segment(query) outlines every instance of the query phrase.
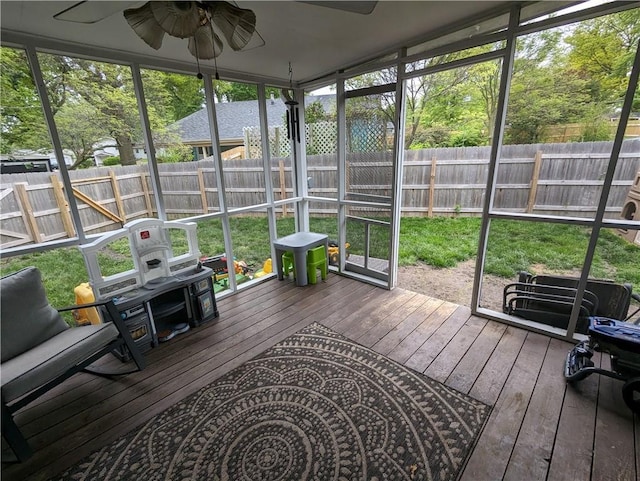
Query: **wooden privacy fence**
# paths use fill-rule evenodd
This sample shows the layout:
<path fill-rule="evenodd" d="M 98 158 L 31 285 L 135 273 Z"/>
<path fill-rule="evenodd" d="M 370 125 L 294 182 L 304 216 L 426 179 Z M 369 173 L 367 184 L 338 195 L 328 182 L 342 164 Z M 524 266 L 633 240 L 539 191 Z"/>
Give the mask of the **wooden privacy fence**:
<path fill-rule="evenodd" d="M 498 166 L 494 205 L 495 209 L 513 212 L 591 217 L 595 214 L 612 145 L 609 141 L 588 143 L 503 146 Z M 402 215 L 426 216 L 460 214 L 473 215 L 481 214 L 486 190 L 490 147 L 406 150 L 403 174 Z M 0 248 L 6 248 L 70 237 L 76 235 L 59 173 L 3 174 L 0 186 Z M 146 165 L 89 169 L 70 172 L 74 196 L 77 200 L 81 220 L 86 233 L 96 233 L 112 230 L 136 218 L 156 216 L 157 211 Z M 165 210 L 170 218 L 180 218 L 220 211 L 215 164 L 210 159 L 196 162 L 158 165 Z M 262 159 L 245 159 L 224 161 L 223 179 L 227 206 L 233 208 L 262 204 L 267 201 Z M 367 195 L 390 197 L 392 164 L 389 153 L 349 154 L 347 165 L 347 192 L 350 198 Z M 606 215 L 611 218 L 619 218 L 627 194 L 640 167 L 640 138 L 623 144 L 607 204 Z M 311 196 L 337 198 L 337 160 L 335 154 L 307 156 Z M 271 179 L 276 200 L 293 197 L 293 173 L 289 157 L 271 161 Z M 314 200 L 310 205 L 311 215 L 336 214 L 336 205 Z M 280 206 L 280 213 L 286 214 L 286 206 Z"/>
<path fill-rule="evenodd" d="M 611 146 L 609 142 L 579 144 L 543 144 L 528 146 L 504 146 L 498 163 L 495 195 L 493 204 L 494 209 L 512 212 L 587 217 L 593 217 L 596 211 L 609 161 Z M 484 147 L 433 149 L 422 151 L 409 151 L 405 152 L 402 210 L 405 215 L 438 215 L 455 213 L 472 214 L 481 214 L 486 190 L 490 150 Z M 627 194 L 640 167 L 640 138 L 632 141 L 626 141 L 620 155 L 608 199 L 606 211 L 607 217 L 619 217 Z"/>
<path fill-rule="evenodd" d="M 572 123 L 568 124 L 548 126 L 544 131 L 543 141 L 550 143 L 577 142 L 581 140 L 587 127 L 584 123 Z M 626 127 L 625 132 L 625 137 L 640 137 L 640 120 L 629 120 Z M 618 124 L 616 120 L 612 118 L 612 121 L 605 124 L 601 124 L 601 127 L 606 130 L 611 139 L 614 137 Z"/>

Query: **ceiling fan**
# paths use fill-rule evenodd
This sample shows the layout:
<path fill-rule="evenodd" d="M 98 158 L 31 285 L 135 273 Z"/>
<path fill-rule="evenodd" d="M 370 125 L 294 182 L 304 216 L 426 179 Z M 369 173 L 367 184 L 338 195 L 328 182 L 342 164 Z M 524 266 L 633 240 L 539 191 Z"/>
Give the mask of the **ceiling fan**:
<path fill-rule="evenodd" d="M 124 16 L 128 23 L 138 36 L 156 51 L 160 48 L 165 34 L 176 37 L 188 39 L 188 50 L 197 59 L 214 59 L 224 50 L 222 41 L 216 32 L 221 32 L 227 43 L 233 50 L 238 51 L 247 47 L 252 38 L 259 38 L 251 46 L 260 46 L 266 44 L 256 29 L 256 15 L 252 10 L 241 8 L 228 1 L 149 1 L 141 6 L 124 10 Z M 119 11 L 123 2 L 86 1 L 81 1 L 54 15 L 55 19 L 84 23 L 94 23 Z M 311 4 L 365 15 L 371 13 L 378 1 L 301 1 L 297 3 Z"/>
<path fill-rule="evenodd" d="M 188 51 L 198 59 L 211 59 L 217 57 L 223 51 L 223 44 L 216 31 L 222 34 L 231 48 L 236 51 L 241 50 L 248 45 L 255 33 L 259 40 L 255 46 L 264 45 L 264 41 L 256 29 L 256 16 L 252 10 L 240 8 L 227 1 L 150 1 L 139 7 L 125 9 L 123 15 L 135 33 L 151 47 L 158 50 L 161 46 L 165 34 L 180 38 L 188 38 Z M 83 23 L 95 23 L 121 10 L 123 2 L 92 2 L 84 0 L 54 15 L 55 19 Z"/>
<path fill-rule="evenodd" d="M 188 38 L 188 50 L 197 59 L 211 59 L 217 57 L 223 50 L 222 41 L 214 30 L 214 24 L 223 35 L 230 47 L 235 51 L 243 49 L 250 41 L 255 31 L 256 17 L 252 10 L 240 8 L 226 1 L 182 1 L 149 1 L 140 7 L 125 10 L 124 15 L 128 23 L 139 37 L 156 50 L 160 48 L 165 33 L 178 38 Z"/>

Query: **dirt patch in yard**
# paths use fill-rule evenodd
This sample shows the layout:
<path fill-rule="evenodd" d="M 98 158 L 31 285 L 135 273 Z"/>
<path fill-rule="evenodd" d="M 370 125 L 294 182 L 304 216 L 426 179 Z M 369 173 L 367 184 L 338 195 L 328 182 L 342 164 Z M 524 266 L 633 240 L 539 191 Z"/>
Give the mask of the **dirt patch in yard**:
<path fill-rule="evenodd" d="M 471 259 L 451 268 L 436 268 L 423 263 L 410 266 L 398 267 L 398 287 L 461 305 L 469 307 L 471 303 L 475 265 L 475 259 Z M 480 297 L 480 306 L 502 313 L 503 292 L 504 286 L 517 280 L 516 274 L 510 279 L 493 275 L 485 274 L 482 285 L 482 291 Z M 550 274 L 578 277 L 581 273 L 577 269 L 566 271 L 552 271 L 544 266 L 533 265 L 532 272 L 543 272 Z M 632 302 L 629 308 L 629 314 L 633 313 L 638 307 L 637 302 Z M 637 314 L 632 320 L 638 319 Z"/>
<path fill-rule="evenodd" d="M 398 287 L 465 306 L 470 306 L 472 293 L 475 267 L 475 259 L 471 259 L 451 268 L 436 268 L 423 263 L 415 265 L 398 267 Z M 515 278 L 511 280 L 497 276 L 485 274 L 483 281 L 480 306 L 502 312 L 502 295 L 504 286 L 510 282 L 514 282 Z"/>

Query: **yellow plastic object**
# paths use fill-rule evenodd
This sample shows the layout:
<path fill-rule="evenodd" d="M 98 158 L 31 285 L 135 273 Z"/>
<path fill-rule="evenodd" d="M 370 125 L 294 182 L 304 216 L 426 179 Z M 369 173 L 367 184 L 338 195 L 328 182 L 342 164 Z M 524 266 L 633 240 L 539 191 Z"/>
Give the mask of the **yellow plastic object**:
<path fill-rule="evenodd" d="M 294 280 L 296 277 L 296 273 L 294 261 L 294 257 L 293 252 L 285 252 L 282 256 L 282 268 L 284 276 L 288 276 L 289 272 L 293 272 Z"/>
<path fill-rule="evenodd" d="M 328 251 L 329 263 L 332 265 L 338 265 L 339 261 L 339 247 L 335 244 L 329 244 Z M 345 245 L 345 250 L 350 248 L 350 243 L 346 242 Z M 349 254 L 350 253 L 346 252 L 345 258 L 347 259 L 349 258 Z"/>
<path fill-rule="evenodd" d="M 101 318 L 96 308 L 89 308 L 77 309 L 73 311 L 74 318 L 75 318 L 78 325 L 97 324 L 101 324 Z M 82 283 L 74 288 L 75 300 L 75 304 L 83 304 L 95 302 L 94 294 L 89 283 Z"/>
<path fill-rule="evenodd" d="M 273 272 L 272 263 L 272 262 L 271 258 L 269 258 L 264 262 L 263 267 L 263 269 L 262 269 L 265 273 L 269 273 Z"/>
<path fill-rule="evenodd" d="M 263 264 L 263 268 L 254 273 L 253 277 L 255 278 L 259 278 L 271 273 L 272 273 L 272 262 L 271 258 L 268 258 Z"/>
<path fill-rule="evenodd" d="M 320 268 L 322 280 L 326 280 L 328 267 L 327 266 L 327 253 L 324 246 L 319 246 L 308 251 L 307 256 L 307 264 L 308 284 L 316 284 L 317 280 L 317 274 L 316 270 Z"/>

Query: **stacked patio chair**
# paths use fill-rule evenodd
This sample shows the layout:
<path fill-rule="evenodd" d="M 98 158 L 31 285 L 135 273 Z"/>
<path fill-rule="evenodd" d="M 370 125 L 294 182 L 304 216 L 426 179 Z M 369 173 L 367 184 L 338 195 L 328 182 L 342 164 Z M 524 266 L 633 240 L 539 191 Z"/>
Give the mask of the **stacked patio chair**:
<path fill-rule="evenodd" d="M 564 371 L 565 379 L 570 383 L 581 381 L 592 374 L 599 374 L 623 381 L 622 396 L 627 406 L 633 411 L 640 414 L 640 317 L 635 318 L 640 311 L 640 307 L 630 312 L 631 299 L 640 302 L 640 295 L 632 292 L 632 286 L 628 284 L 618 284 L 605 280 L 589 279 L 582 299 L 576 332 L 588 335 L 588 339 L 577 344 L 567 355 Z M 516 283 L 509 284 L 504 288 L 503 309 L 505 313 L 553 326 L 566 329 L 576 296 L 578 278 L 544 275 L 535 276 L 525 272 L 520 272 Z M 610 355 L 611 370 L 597 367 L 592 359 L 595 350 Z"/>
<path fill-rule="evenodd" d="M 555 327 L 566 329 L 576 296 L 578 281 L 576 277 L 546 275 L 534 275 L 521 271 L 518 275 L 518 281 L 505 286 L 503 293 L 503 311 L 508 314 L 531 320 Z M 638 311 L 628 315 L 631 300 L 634 299 L 640 302 L 640 295 L 633 293 L 631 284 L 618 284 L 608 280 L 589 279 L 580 306 L 580 311 L 576 328 L 576 332 L 587 335 L 589 328 L 589 317 L 596 316 L 620 320 L 627 320 L 635 315 Z"/>

